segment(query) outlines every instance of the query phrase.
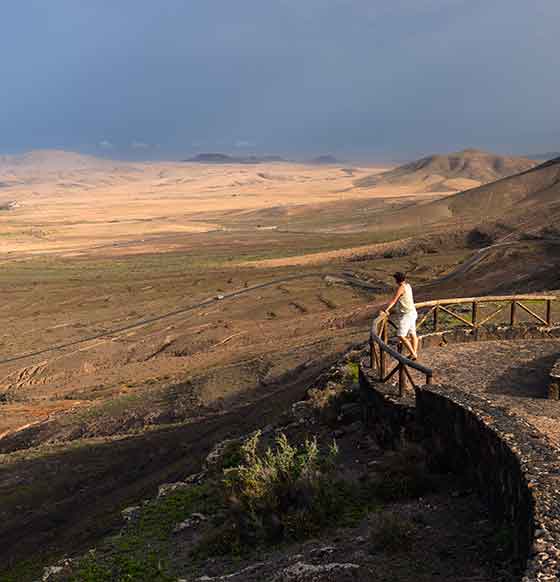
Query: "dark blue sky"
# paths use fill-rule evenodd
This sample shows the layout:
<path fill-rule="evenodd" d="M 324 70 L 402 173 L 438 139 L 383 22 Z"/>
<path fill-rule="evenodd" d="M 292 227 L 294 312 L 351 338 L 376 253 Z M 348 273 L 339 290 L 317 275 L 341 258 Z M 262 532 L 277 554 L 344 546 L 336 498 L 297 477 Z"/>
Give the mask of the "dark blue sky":
<path fill-rule="evenodd" d="M 55 147 L 116 155 L 175 157 L 198 151 L 276 152 L 298 155 L 332 152 L 345 156 L 400 157 L 472 146 L 519 153 L 560 149 L 560 42 L 559 38 L 560 2 L 556 0 L 15 0 L 3 3 L 0 24 L 0 153 Z"/>

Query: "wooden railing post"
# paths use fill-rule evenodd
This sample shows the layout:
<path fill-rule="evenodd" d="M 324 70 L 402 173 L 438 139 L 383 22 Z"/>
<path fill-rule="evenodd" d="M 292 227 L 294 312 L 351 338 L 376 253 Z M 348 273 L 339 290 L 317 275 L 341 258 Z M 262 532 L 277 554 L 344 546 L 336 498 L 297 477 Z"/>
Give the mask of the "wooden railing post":
<path fill-rule="evenodd" d="M 473 300 L 472 305 L 472 315 L 471 320 L 474 327 L 478 326 L 477 325 L 478 315 L 478 302 Z"/>
<path fill-rule="evenodd" d="M 380 347 L 380 382 L 384 380 L 386 372 L 386 354 L 383 348 Z M 382 334 L 382 341 L 387 345 L 388 335 L 388 319 L 386 318 L 383 323 Z"/>
<path fill-rule="evenodd" d="M 433 318 L 433 324 L 434 332 L 438 332 L 439 330 L 439 324 L 438 320 L 439 312 L 439 305 L 436 305 L 434 309 Z"/>
<path fill-rule="evenodd" d="M 552 302 L 549 298 L 546 302 L 546 317 L 547 325 L 552 325 L 552 308 L 551 310 L 552 304 Z"/>
<path fill-rule="evenodd" d="M 517 304 L 515 300 L 513 300 L 511 306 L 510 320 L 510 324 L 513 328 L 516 322 L 516 312 Z"/>
<path fill-rule="evenodd" d="M 398 377 L 399 397 L 402 397 L 404 393 L 406 386 L 405 365 L 401 363 L 399 365 Z"/>

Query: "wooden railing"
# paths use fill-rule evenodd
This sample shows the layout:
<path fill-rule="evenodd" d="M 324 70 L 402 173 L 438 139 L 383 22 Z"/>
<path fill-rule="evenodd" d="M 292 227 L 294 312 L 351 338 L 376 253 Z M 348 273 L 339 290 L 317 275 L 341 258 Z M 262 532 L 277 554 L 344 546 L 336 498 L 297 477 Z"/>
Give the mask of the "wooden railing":
<path fill-rule="evenodd" d="M 520 316 L 523 312 L 526 321 L 535 321 L 546 326 L 552 326 L 552 306 L 557 297 L 546 295 L 514 295 L 512 296 L 492 296 L 468 298 L 458 298 L 420 302 L 415 304 L 419 315 L 417 330 L 421 331 L 423 325 L 428 324 L 426 332 L 437 332 L 460 326 L 469 328 L 475 331 L 491 323 L 495 323 L 499 314 L 506 317 L 502 324 L 513 326 L 521 322 Z M 417 385 L 411 373 L 412 369 L 423 375 L 426 384 L 431 384 L 434 375 L 431 369 L 403 355 L 401 345 L 396 349 L 389 345 L 389 327 L 397 328 L 386 314 L 382 313 L 373 321 L 370 337 L 370 366 L 377 374 L 378 381 L 386 383 L 398 373 L 398 395 L 403 396 L 408 380 L 414 388 Z M 537 312 L 534 304 L 540 304 L 544 307 L 542 315 Z M 494 304 L 491 314 L 483 313 L 484 308 Z M 456 313 L 459 307 L 462 313 Z M 526 306 L 529 301 L 532 307 Z"/>
<path fill-rule="evenodd" d="M 396 374 L 398 374 L 398 380 L 399 396 L 402 396 L 406 387 L 406 381 L 409 380 L 414 388 L 416 386 L 409 369 L 414 369 L 425 375 L 425 384 L 431 384 L 433 373 L 431 369 L 405 356 L 399 351 L 388 345 L 388 334 L 389 326 L 392 323 L 386 314 L 381 314 L 373 321 L 370 337 L 370 365 L 372 370 L 376 370 L 378 375 L 378 381 L 384 383 L 389 381 Z M 392 366 L 390 370 L 387 369 Z"/>
<path fill-rule="evenodd" d="M 495 322 L 498 315 L 508 309 L 508 317 L 505 324 L 513 326 L 520 322 L 518 308 L 529 316 L 529 320 L 535 320 L 540 323 L 548 326 L 552 325 L 552 304 L 558 298 L 548 295 L 515 295 L 511 296 L 492 296 L 468 298 L 460 298 L 429 301 L 416 303 L 416 308 L 420 315 L 417 325 L 417 330 L 421 328 L 423 324 L 431 319 L 433 332 L 441 331 L 442 315 L 446 315 L 465 326 L 475 329 L 482 327 L 491 322 Z M 543 304 L 544 308 L 543 314 L 541 316 L 525 304 L 528 302 Z M 499 304 L 489 315 L 482 315 L 481 308 L 486 304 Z M 450 308 L 454 306 L 468 306 L 465 313 L 464 307 L 462 315 L 457 313 Z M 426 313 L 419 313 L 428 308 Z"/>

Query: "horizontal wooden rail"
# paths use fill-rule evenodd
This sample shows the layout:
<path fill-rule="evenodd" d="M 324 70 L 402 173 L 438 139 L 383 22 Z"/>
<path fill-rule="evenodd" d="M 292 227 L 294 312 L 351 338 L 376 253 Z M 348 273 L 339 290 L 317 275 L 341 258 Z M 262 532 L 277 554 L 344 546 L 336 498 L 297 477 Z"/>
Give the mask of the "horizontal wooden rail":
<path fill-rule="evenodd" d="M 509 325 L 514 326 L 518 321 L 518 306 L 529 316 L 542 325 L 552 326 L 552 303 L 560 299 L 552 295 L 537 295 L 522 294 L 506 296 L 491 296 L 442 299 L 415 303 L 417 310 L 428 309 L 427 313 L 422 313 L 417 328 L 432 320 L 432 330 L 438 332 L 442 326 L 442 317 L 446 314 L 448 319 L 453 319 L 464 327 L 473 330 L 474 334 L 509 307 Z M 372 370 L 376 370 L 379 382 L 387 382 L 398 373 L 399 396 L 403 395 L 406 388 L 407 379 L 416 388 L 411 370 L 424 375 L 426 384 L 431 384 L 433 377 L 433 370 L 407 357 L 400 351 L 388 345 L 389 326 L 397 328 L 384 311 L 373 322 L 370 335 L 370 363 Z M 526 305 L 526 302 L 543 302 L 545 310 L 542 316 Z M 481 304 L 500 304 L 489 315 L 481 313 Z M 469 304 L 470 322 L 464 308 L 461 314 L 455 313 L 450 307 Z M 392 365 L 392 369 L 387 373 L 388 365 Z"/>
<path fill-rule="evenodd" d="M 390 346 L 384 343 L 382 339 L 373 333 L 372 339 L 376 344 L 383 348 L 383 350 L 399 363 L 406 365 L 419 371 L 427 375 L 432 375 L 432 370 L 416 361 L 408 358 L 398 351 Z"/>
<path fill-rule="evenodd" d="M 459 324 L 472 329 L 477 330 L 494 321 L 497 316 L 508 307 L 510 311 L 508 325 L 513 326 L 519 322 L 519 308 L 529 316 L 531 320 L 535 320 L 540 324 L 549 326 L 553 325 L 552 316 L 552 304 L 559 299 L 552 295 L 536 295 L 522 294 L 506 296 L 492 296 L 444 299 L 420 302 L 416 303 L 417 310 L 421 311 L 418 329 L 432 321 L 431 327 L 433 332 L 445 331 L 445 318 L 455 320 L 454 326 Z M 482 314 L 481 309 L 486 304 L 498 304 L 497 308 L 491 314 Z M 540 314 L 526 304 L 527 302 L 544 304 L 544 312 Z M 469 305 L 469 309 L 465 312 L 464 306 L 459 314 L 452 307 Z"/>
<path fill-rule="evenodd" d="M 404 394 L 407 378 L 415 388 L 413 379 L 408 368 L 413 369 L 425 375 L 425 384 L 431 384 L 433 375 L 432 370 L 428 367 L 421 364 L 405 356 L 397 350 L 388 345 L 388 330 L 390 321 L 387 315 L 381 313 L 373 322 L 370 335 L 370 365 L 372 369 L 376 369 L 379 381 L 384 383 L 389 381 L 394 375 L 398 373 L 399 397 Z M 390 372 L 386 373 L 387 361 L 387 356 L 397 363 Z"/>
<path fill-rule="evenodd" d="M 454 298 L 433 300 L 415 303 L 417 309 L 428 307 L 433 307 L 440 305 L 466 304 L 475 302 L 479 304 L 482 303 L 490 303 L 495 302 L 510 301 L 514 300 L 519 301 L 546 300 L 554 301 L 558 299 L 558 296 L 548 295 L 534 295 L 526 294 L 524 295 L 488 296 L 464 298 Z"/>

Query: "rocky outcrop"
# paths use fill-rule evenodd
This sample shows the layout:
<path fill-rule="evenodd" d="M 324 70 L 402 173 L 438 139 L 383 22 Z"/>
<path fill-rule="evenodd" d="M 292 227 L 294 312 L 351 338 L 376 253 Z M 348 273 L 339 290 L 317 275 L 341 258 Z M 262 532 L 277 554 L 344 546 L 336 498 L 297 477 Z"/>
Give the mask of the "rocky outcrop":
<path fill-rule="evenodd" d="M 315 564 L 301 560 L 287 566 L 276 565 L 270 562 L 260 562 L 233 573 L 217 577 L 203 576 L 197 579 L 197 582 L 225 582 L 229 580 L 233 582 L 237 580 L 245 582 L 256 582 L 260 580 L 270 580 L 270 582 L 365 582 L 371 580 L 371 574 L 363 566 L 350 562 L 338 562 Z"/>
<path fill-rule="evenodd" d="M 352 563 L 330 563 L 319 565 L 313 565 L 302 562 L 298 562 L 282 570 L 273 577 L 272 582 L 356 582 L 362 580 L 370 580 L 369 576 L 366 578 L 364 574 L 364 570 L 360 565 Z"/>

